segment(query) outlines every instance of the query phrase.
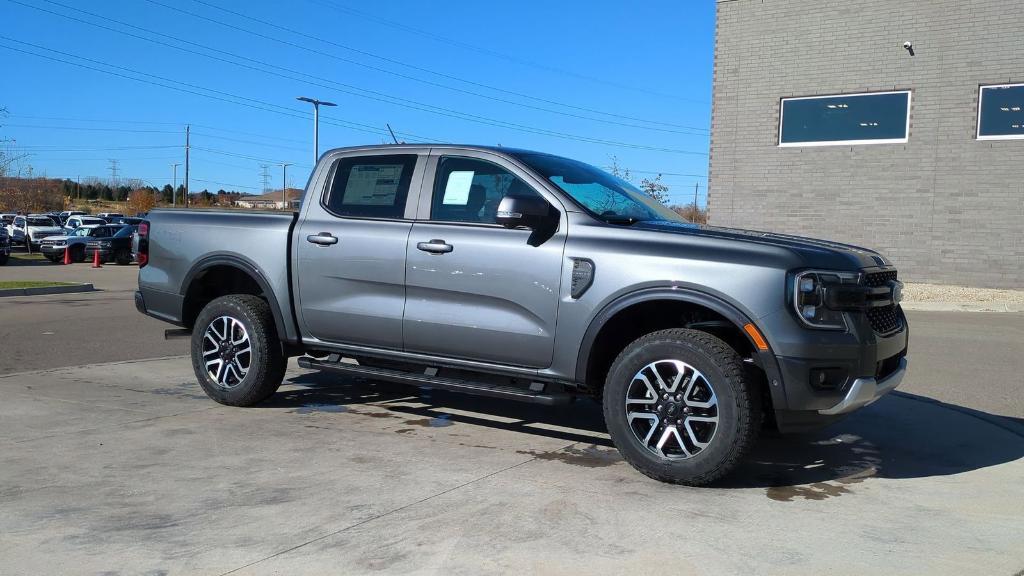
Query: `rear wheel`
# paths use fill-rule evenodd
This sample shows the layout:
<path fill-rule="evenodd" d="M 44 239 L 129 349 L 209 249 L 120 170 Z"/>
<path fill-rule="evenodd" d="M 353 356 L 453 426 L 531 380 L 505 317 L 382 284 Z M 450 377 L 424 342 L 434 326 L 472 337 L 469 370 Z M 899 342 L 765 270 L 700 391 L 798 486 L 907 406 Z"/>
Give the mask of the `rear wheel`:
<path fill-rule="evenodd" d="M 127 248 L 122 248 L 117 251 L 114 256 L 115 260 L 118 265 L 127 265 L 131 263 L 131 253 Z"/>
<path fill-rule="evenodd" d="M 275 393 L 283 380 L 286 364 L 269 305 L 259 297 L 248 295 L 231 295 L 215 299 L 201 311 L 194 326 L 191 342 L 191 354 L 194 371 L 207 396 L 220 403 L 233 406 L 251 406 L 260 403 Z"/>
<path fill-rule="evenodd" d="M 79 263 L 84 262 L 86 257 L 85 252 L 84 246 L 78 245 L 73 248 L 71 254 L 71 258 L 72 262 Z"/>
<path fill-rule="evenodd" d="M 686 329 L 670 329 L 651 333 L 631 343 L 615 360 L 607 378 L 603 396 L 605 421 L 613 441 L 626 460 L 641 472 L 659 481 L 697 486 L 710 483 L 729 473 L 739 462 L 756 440 L 760 422 L 759 397 L 748 380 L 741 358 L 723 341 L 707 333 Z"/>
<path fill-rule="evenodd" d="M 5 253 L 0 253 L 0 266 L 6 265 L 8 261 L 9 258 L 9 254 Z"/>

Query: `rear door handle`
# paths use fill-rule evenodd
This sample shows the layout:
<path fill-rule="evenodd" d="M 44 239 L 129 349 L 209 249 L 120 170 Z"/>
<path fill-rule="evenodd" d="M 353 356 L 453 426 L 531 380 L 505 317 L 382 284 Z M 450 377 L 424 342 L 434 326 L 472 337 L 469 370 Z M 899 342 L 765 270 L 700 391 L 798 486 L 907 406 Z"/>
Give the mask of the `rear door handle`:
<path fill-rule="evenodd" d="M 453 252 L 453 246 L 440 239 L 433 239 L 428 242 L 420 242 L 416 245 L 419 250 L 435 254 L 441 254 Z"/>
<path fill-rule="evenodd" d="M 307 236 L 307 240 L 308 242 L 322 246 L 327 246 L 335 244 L 338 242 L 338 238 L 327 232 L 323 232 L 316 234 Z"/>

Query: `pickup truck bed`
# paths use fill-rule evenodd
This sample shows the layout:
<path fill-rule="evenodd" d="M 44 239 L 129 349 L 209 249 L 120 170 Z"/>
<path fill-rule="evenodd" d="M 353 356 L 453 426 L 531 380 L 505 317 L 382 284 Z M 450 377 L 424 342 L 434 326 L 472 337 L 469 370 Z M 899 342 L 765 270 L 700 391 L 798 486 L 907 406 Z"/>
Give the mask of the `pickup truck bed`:
<path fill-rule="evenodd" d="M 251 280 L 259 285 L 260 294 L 272 295 L 270 303 L 276 327 L 285 342 L 297 342 L 298 335 L 292 313 L 290 277 L 290 249 L 297 213 L 194 209 L 161 209 L 150 218 L 149 259 L 160 264 L 139 275 L 140 292 L 144 293 L 147 313 L 178 326 L 191 326 L 200 311 L 195 303 L 208 301 L 203 291 L 214 287 L 244 289 L 238 282 L 248 282 L 233 271 L 245 271 Z M 205 276 L 208 282 L 195 282 Z"/>

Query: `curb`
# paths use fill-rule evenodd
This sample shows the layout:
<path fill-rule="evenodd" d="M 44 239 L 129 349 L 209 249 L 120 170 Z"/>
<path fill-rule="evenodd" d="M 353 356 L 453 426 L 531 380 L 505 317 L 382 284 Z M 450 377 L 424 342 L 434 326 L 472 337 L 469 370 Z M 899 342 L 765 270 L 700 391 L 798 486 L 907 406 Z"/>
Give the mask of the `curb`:
<path fill-rule="evenodd" d="M 29 288 L 0 289 L 0 297 L 47 295 L 73 293 L 90 292 L 95 290 L 93 284 L 89 283 L 71 285 Z"/>
<path fill-rule="evenodd" d="M 1005 302 L 987 302 L 977 303 L 955 302 L 911 302 L 903 301 L 900 306 L 907 311 L 930 311 L 953 312 L 984 312 L 989 313 L 1024 312 L 1024 305 L 1020 304 Z"/>

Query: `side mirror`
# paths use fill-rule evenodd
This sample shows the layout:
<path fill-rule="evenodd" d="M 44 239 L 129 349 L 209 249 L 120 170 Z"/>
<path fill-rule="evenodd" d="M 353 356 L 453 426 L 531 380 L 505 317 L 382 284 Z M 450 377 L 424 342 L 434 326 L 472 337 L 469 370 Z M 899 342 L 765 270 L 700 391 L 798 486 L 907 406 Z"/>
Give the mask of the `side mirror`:
<path fill-rule="evenodd" d="M 549 221 L 550 206 L 543 198 L 533 195 L 519 195 L 511 194 L 503 197 L 498 207 L 495 219 L 496 223 L 508 228 L 525 227 L 535 230 Z"/>

